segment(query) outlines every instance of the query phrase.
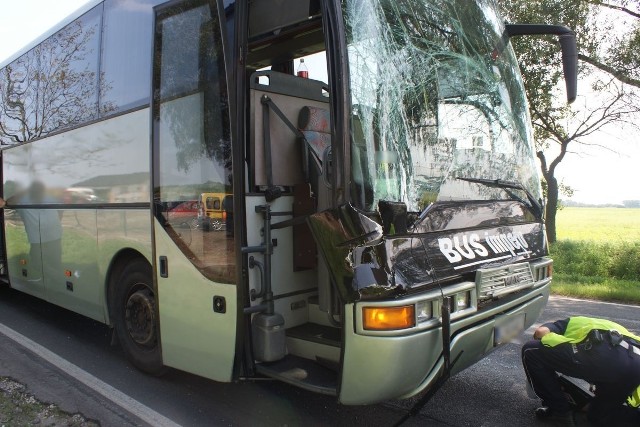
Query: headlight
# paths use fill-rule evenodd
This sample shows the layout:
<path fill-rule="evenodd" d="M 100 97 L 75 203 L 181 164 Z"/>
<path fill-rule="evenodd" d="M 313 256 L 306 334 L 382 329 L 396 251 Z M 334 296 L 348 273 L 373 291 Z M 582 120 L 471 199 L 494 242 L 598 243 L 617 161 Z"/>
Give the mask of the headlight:
<path fill-rule="evenodd" d="M 454 311 L 460 311 L 469 308 L 471 305 L 471 292 L 469 291 L 464 291 L 466 292 L 462 292 L 455 295 L 455 302 Z"/>
<path fill-rule="evenodd" d="M 406 329 L 415 326 L 415 309 L 414 305 L 406 305 L 408 306 L 390 307 L 365 307 L 362 309 L 363 321 L 363 328 L 366 330 L 391 330 Z"/>
<path fill-rule="evenodd" d="M 419 323 L 424 322 L 433 318 L 433 310 L 432 301 L 428 301 L 419 301 L 416 305 L 417 322 Z"/>

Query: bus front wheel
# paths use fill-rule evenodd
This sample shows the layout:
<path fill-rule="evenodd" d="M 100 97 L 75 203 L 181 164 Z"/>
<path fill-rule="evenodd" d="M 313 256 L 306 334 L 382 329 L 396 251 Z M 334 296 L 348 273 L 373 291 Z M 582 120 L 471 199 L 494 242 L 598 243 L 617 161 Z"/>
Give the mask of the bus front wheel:
<path fill-rule="evenodd" d="M 127 357 L 135 367 L 149 374 L 160 375 L 164 372 L 159 341 L 159 323 L 157 318 L 156 299 L 152 283 L 152 268 L 146 260 L 139 259 L 129 263 L 122 272 L 115 295 L 114 320 L 116 332 L 121 346 Z"/>

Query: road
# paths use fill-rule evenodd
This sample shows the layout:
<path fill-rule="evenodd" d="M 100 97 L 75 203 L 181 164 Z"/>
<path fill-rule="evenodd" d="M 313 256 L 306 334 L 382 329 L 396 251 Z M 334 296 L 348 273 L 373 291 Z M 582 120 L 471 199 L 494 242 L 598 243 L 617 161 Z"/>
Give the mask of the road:
<path fill-rule="evenodd" d="M 393 401 L 367 407 L 348 407 L 337 404 L 333 398 L 315 394 L 273 381 L 244 382 L 232 384 L 222 384 L 173 370 L 161 378 L 150 377 L 137 371 L 127 363 L 119 347 L 110 345 L 111 337 L 106 326 L 4 287 L 0 287 L 0 324 L 37 343 L 48 350 L 28 350 L 5 336 L 0 327 L 0 376 L 9 376 L 25 385 L 38 399 L 56 404 L 67 412 L 78 412 L 107 426 L 176 424 L 185 426 L 216 425 L 263 426 L 297 426 L 346 425 L 386 426 L 393 425 L 414 401 Z M 526 396 L 519 354 L 520 346 L 529 330 L 516 341 L 502 347 L 477 364 L 452 378 L 420 412 L 404 425 L 455 426 L 536 426 L 533 411 L 538 402 Z M 543 322 L 577 314 L 609 318 L 640 332 L 640 307 L 558 298 L 553 297 L 539 321 Z M 58 367 L 61 362 L 71 375 L 65 373 Z"/>

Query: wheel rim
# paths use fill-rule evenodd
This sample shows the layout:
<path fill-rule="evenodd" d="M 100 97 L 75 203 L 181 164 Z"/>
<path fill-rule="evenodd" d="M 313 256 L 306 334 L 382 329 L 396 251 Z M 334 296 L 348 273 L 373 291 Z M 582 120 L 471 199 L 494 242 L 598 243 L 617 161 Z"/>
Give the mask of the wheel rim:
<path fill-rule="evenodd" d="M 125 323 L 129 334 L 133 341 L 142 346 L 149 347 L 154 346 L 156 339 L 155 316 L 155 301 L 153 293 L 146 285 L 140 284 L 129 296 L 126 303 L 125 316 Z"/>

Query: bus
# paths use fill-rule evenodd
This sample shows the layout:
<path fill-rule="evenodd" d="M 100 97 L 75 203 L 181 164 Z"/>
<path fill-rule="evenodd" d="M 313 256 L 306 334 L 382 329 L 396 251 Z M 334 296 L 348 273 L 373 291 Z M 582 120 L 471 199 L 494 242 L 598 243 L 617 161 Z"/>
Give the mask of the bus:
<path fill-rule="evenodd" d="M 8 202 L 2 216 L 2 279 L 15 289 L 109 325 L 131 364 L 156 376 L 171 367 L 224 383 L 268 377 L 336 398 L 343 404 L 360 405 L 413 396 L 439 387 L 443 379 L 465 369 L 534 323 L 548 300 L 552 271 L 545 235 L 541 191 L 524 88 L 510 40 L 513 35 L 559 34 L 568 86 L 575 88 L 575 36 L 566 27 L 505 24 L 492 0 L 95 0 L 0 66 L 0 122 L 2 197 Z M 227 194 L 228 232 L 211 232 L 170 220 L 174 207 L 200 200 L 207 194 Z M 309 74 L 295 72 L 303 58 Z M 80 189 L 91 197 L 67 197 Z"/>

